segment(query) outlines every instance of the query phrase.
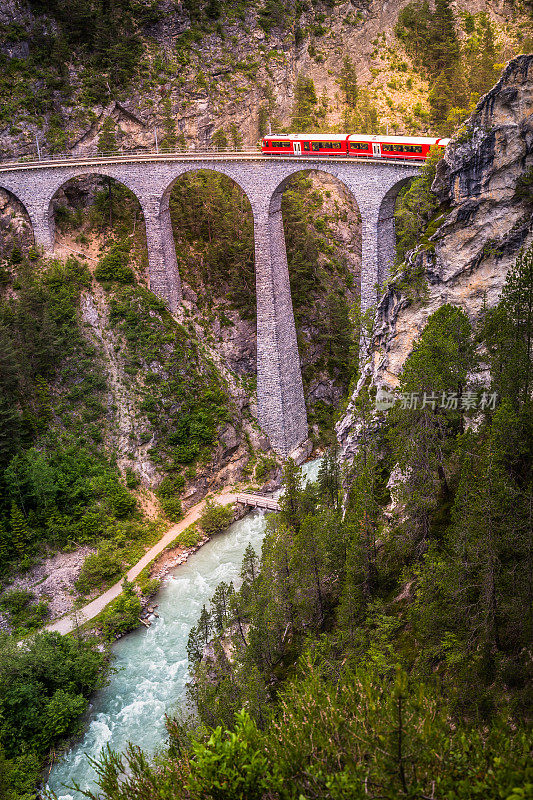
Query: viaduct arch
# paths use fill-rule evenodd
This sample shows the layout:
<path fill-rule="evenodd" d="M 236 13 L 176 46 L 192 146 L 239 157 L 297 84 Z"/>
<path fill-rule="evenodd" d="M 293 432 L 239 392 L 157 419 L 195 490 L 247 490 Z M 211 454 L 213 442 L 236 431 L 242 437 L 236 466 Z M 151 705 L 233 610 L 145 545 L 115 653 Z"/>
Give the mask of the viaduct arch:
<path fill-rule="evenodd" d="M 307 421 L 289 281 L 281 208 L 283 189 L 288 179 L 297 172 L 314 170 L 328 173 L 344 184 L 356 201 L 362 217 L 361 305 L 364 311 L 376 304 L 380 285 L 387 277 L 395 246 L 393 211 L 400 188 L 420 171 L 417 165 L 376 159 L 363 162 L 353 159 L 276 157 L 240 153 L 219 155 L 172 154 L 157 156 L 151 154 L 0 165 L 0 186 L 16 197 L 27 210 L 33 230 L 35 243 L 51 254 L 54 246 L 54 226 L 50 203 L 58 189 L 70 179 L 92 174 L 110 177 L 125 185 L 138 199 L 145 219 L 151 290 L 167 302 L 171 311 L 176 312 L 182 299 L 181 284 L 175 252 L 169 209 L 170 192 L 176 180 L 188 171 L 210 170 L 224 174 L 237 184 L 250 201 L 254 223 L 257 312 L 257 373 L 259 421 L 277 451 L 284 457 L 307 437 Z"/>

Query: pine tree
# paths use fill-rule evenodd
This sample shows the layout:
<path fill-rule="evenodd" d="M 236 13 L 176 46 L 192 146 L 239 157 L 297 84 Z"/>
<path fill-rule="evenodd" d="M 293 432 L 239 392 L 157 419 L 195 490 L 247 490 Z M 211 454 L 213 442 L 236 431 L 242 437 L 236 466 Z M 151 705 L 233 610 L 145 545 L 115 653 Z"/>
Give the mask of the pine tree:
<path fill-rule="evenodd" d="M 172 105 L 170 96 L 167 96 L 163 102 L 163 123 L 164 137 L 162 141 L 162 146 L 165 150 L 172 151 L 176 149 L 177 142 L 176 121 L 172 113 Z"/>
<path fill-rule="evenodd" d="M 462 424 L 461 397 L 466 385 L 467 377 L 475 362 L 471 325 L 465 312 L 449 305 L 444 305 L 431 315 L 426 326 L 404 366 L 401 376 L 400 387 L 405 407 L 397 405 L 390 412 L 391 427 L 389 435 L 393 450 L 392 466 L 397 465 L 403 476 L 398 488 L 410 521 L 408 525 L 412 546 L 425 548 L 430 533 L 431 517 L 438 496 L 446 500 L 450 492 L 446 473 L 447 465 L 444 456 Z M 442 398 L 454 395 L 457 407 L 448 409 Z"/>
<path fill-rule="evenodd" d="M 15 549 L 20 556 L 24 556 L 29 537 L 29 533 L 27 523 L 23 514 L 15 503 L 12 503 L 10 519 L 11 536 L 11 540 Z"/>
<path fill-rule="evenodd" d="M 338 82 L 344 94 L 346 106 L 350 109 L 355 109 L 357 104 L 358 94 L 357 74 L 354 66 L 349 56 L 345 56 L 342 69 L 340 73 Z"/>
<path fill-rule="evenodd" d="M 303 516 L 303 505 L 302 474 L 301 470 L 296 464 L 293 459 L 289 458 L 285 463 L 283 470 L 283 481 L 284 491 L 280 499 L 281 517 L 286 525 L 297 532 L 301 523 Z"/>
<path fill-rule="evenodd" d="M 449 70 L 443 70 L 437 77 L 431 88 L 428 99 L 431 110 L 431 114 L 432 122 L 437 126 L 446 120 L 455 102 L 455 98 L 454 77 Z"/>
<path fill-rule="evenodd" d="M 297 76 L 294 92 L 294 101 L 291 122 L 291 129 L 295 132 L 307 132 L 312 130 L 316 125 L 316 109 L 318 100 L 313 79 L 302 75 Z"/>
<path fill-rule="evenodd" d="M 460 45 L 455 26 L 454 14 L 450 4 L 450 0 L 435 0 L 435 10 L 432 16 L 430 37 L 432 60 L 429 66 L 436 75 L 444 73 L 450 78 L 458 63 L 460 52 Z"/>
<path fill-rule="evenodd" d="M 304 628 L 311 624 L 320 626 L 324 620 L 326 607 L 326 599 L 323 586 L 327 575 L 328 558 L 327 553 L 328 549 L 325 538 L 331 534 L 321 523 L 320 518 L 310 516 L 306 516 L 302 523 L 298 532 L 294 539 L 290 567 L 294 577 L 296 589 L 295 596 L 298 612 L 297 627 Z"/>
<path fill-rule="evenodd" d="M 501 301 L 497 307 L 486 314 L 484 325 L 484 335 L 490 355 L 493 386 L 500 396 L 509 398 L 515 410 L 531 408 L 531 390 L 533 375 L 533 245 L 518 256 L 515 266 L 510 269 L 503 289 Z"/>
<path fill-rule="evenodd" d="M 242 582 L 240 592 L 244 603 L 248 605 L 256 597 L 256 580 L 259 574 L 259 560 L 253 546 L 249 544 L 245 551 L 242 563 L 240 575 Z"/>
<path fill-rule="evenodd" d="M 13 551 L 12 541 L 7 532 L 6 529 L 1 520 L 0 521 L 0 576 L 7 570 L 7 565 L 10 557 Z"/>
<path fill-rule="evenodd" d="M 333 509 L 338 510 L 340 504 L 341 478 L 338 449 L 336 444 L 323 456 L 318 475 L 317 481 L 320 495 L 328 500 L 329 504 Z"/>
<path fill-rule="evenodd" d="M 233 149 L 237 150 L 241 149 L 243 144 L 243 138 L 236 124 L 231 122 L 230 127 L 230 133 L 232 141 Z"/>
<path fill-rule="evenodd" d="M 116 139 L 116 129 L 115 122 L 109 115 L 104 121 L 102 126 L 97 145 L 97 149 L 99 153 L 113 153 L 118 151 L 118 147 Z"/>
<path fill-rule="evenodd" d="M 211 601 L 211 616 L 217 633 L 221 633 L 224 629 L 229 621 L 230 615 L 229 603 L 230 599 L 230 588 L 225 582 L 221 582 L 217 587 Z"/>
<path fill-rule="evenodd" d="M 213 147 L 217 150 L 224 150 L 228 148 L 228 139 L 223 129 L 219 129 L 215 131 L 211 138 L 211 143 Z"/>
<path fill-rule="evenodd" d="M 531 611 L 527 602 L 529 557 L 531 531 L 524 501 L 506 468 L 509 451 L 509 433 L 520 424 L 509 403 L 504 402 L 495 412 L 488 434 L 480 452 L 473 435 L 466 437 L 461 479 L 453 509 L 453 525 L 450 531 L 448 544 L 453 554 L 454 571 L 450 578 L 451 602 L 465 637 L 473 647 L 481 645 L 483 657 L 492 662 L 495 652 L 504 648 L 504 638 L 513 637 L 519 629 L 525 634 L 525 619 L 531 622 Z"/>

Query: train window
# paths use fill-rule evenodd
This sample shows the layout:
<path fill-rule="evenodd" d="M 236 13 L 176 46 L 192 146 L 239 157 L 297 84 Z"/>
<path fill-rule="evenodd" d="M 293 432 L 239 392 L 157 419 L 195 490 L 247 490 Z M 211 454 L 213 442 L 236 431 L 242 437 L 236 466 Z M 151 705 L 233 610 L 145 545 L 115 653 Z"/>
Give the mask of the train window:
<path fill-rule="evenodd" d="M 369 150 L 369 144 L 365 142 L 351 142 L 350 145 L 351 149 L 364 150 Z"/>
<path fill-rule="evenodd" d="M 312 143 L 312 150 L 314 151 L 318 151 L 320 148 L 322 143 L 314 141 Z"/>
<path fill-rule="evenodd" d="M 393 152 L 394 150 L 394 146 L 392 145 L 382 144 L 382 150 L 385 152 Z"/>
<path fill-rule="evenodd" d="M 270 142 L 268 140 L 264 140 L 263 142 L 263 146 L 267 148 L 270 146 Z"/>
<path fill-rule="evenodd" d="M 333 144 L 333 149 L 340 150 L 342 149 L 342 146 L 340 142 L 336 142 L 334 143 Z"/>
<path fill-rule="evenodd" d="M 310 149 L 310 143 L 308 142 L 303 142 L 303 147 L 304 151 L 309 151 Z"/>
<path fill-rule="evenodd" d="M 404 152 L 404 145 L 394 145 L 392 149 L 396 152 Z"/>
<path fill-rule="evenodd" d="M 417 145 L 415 146 L 414 146 L 413 150 L 418 153 L 422 153 L 422 146 Z"/>

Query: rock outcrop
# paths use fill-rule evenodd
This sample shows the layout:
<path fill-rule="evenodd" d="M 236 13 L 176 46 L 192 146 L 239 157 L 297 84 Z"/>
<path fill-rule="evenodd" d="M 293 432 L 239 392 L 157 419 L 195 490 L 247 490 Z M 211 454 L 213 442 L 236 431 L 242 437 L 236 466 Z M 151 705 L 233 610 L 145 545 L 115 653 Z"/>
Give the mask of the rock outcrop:
<path fill-rule="evenodd" d="M 361 378 L 344 416 L 337 426 L 337 434 L 343 451 L 349 460 L 357 446 L 357 423 L 355 401 L 363 383 L 369 381 L 373 387 L 395 388 L 401 370 L 429 316 L 446 302 L 461 307 L 474 323 L 484 307 L 492 307 L 497 303 L 509 268 L 514 262 L 521 248 L 529 245 L 533 239 L 533 209 L 528 198 L 516 194 L 517 180 L 533 167 L 533 55 L 524 55 L 510 61 L 495 87 L 481 99 L 465 127 L 448 146 L 443 160 L 439 163 L 433 189 L 447 212 L 444 222 L 429 240 L 430 248 L 419 247 L 408 255 L 408 261 L 415 272 L 425 277 L 428 286 L 423 299 L 414 299 L 403 273 L 389 285 L 377 308 L 371 354 L 363 368 Z"/>

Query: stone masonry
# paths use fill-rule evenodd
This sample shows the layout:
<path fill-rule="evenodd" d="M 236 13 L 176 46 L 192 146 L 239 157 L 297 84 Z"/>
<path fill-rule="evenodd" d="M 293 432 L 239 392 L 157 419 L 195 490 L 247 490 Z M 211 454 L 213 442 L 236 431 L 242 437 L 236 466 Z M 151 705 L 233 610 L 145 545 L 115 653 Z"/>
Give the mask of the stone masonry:
<path fill-rule="evenodd" d="M 394 205 L 400 188 L 419 171 L 417 166 L 330 158 L 316 159 L 237 154 L 198 156 L 125 156 L 66 162 L 0 165 L 0 187 L 14 195 L 25 207 L 31 222 L 36 243 L 51 253 L 54 247 L 54 226 L 52 199 L 61 186 L 72 178 L 93 174 L 103 175 L 116 179 L 132 191 L 138 199 L 145 218 L 151 290 L 168 303 L 170 309 L 175 312 L 181 300 L 181 288 L 169 213 L 169 196 L 175 182 L 184 172 L 207 169 L 223 173 L 237 183 L 250 200 L 254 222 L 257 309 L 257 376 L 259 421 L 276 451 L 285 456 L 307 438 L 307 421 L 291 296 L 281 212 L 281 200 L 284 187 L 292 175 L 303 170 L 320 170 L 334 176 L 346 186 L 357 202 L 362 218 L 362 250 L 361 305 L 364 310 L 376 305 L 379 286 L 386 280 L 394 255 L 395 242 L 393 217 Z"/>

